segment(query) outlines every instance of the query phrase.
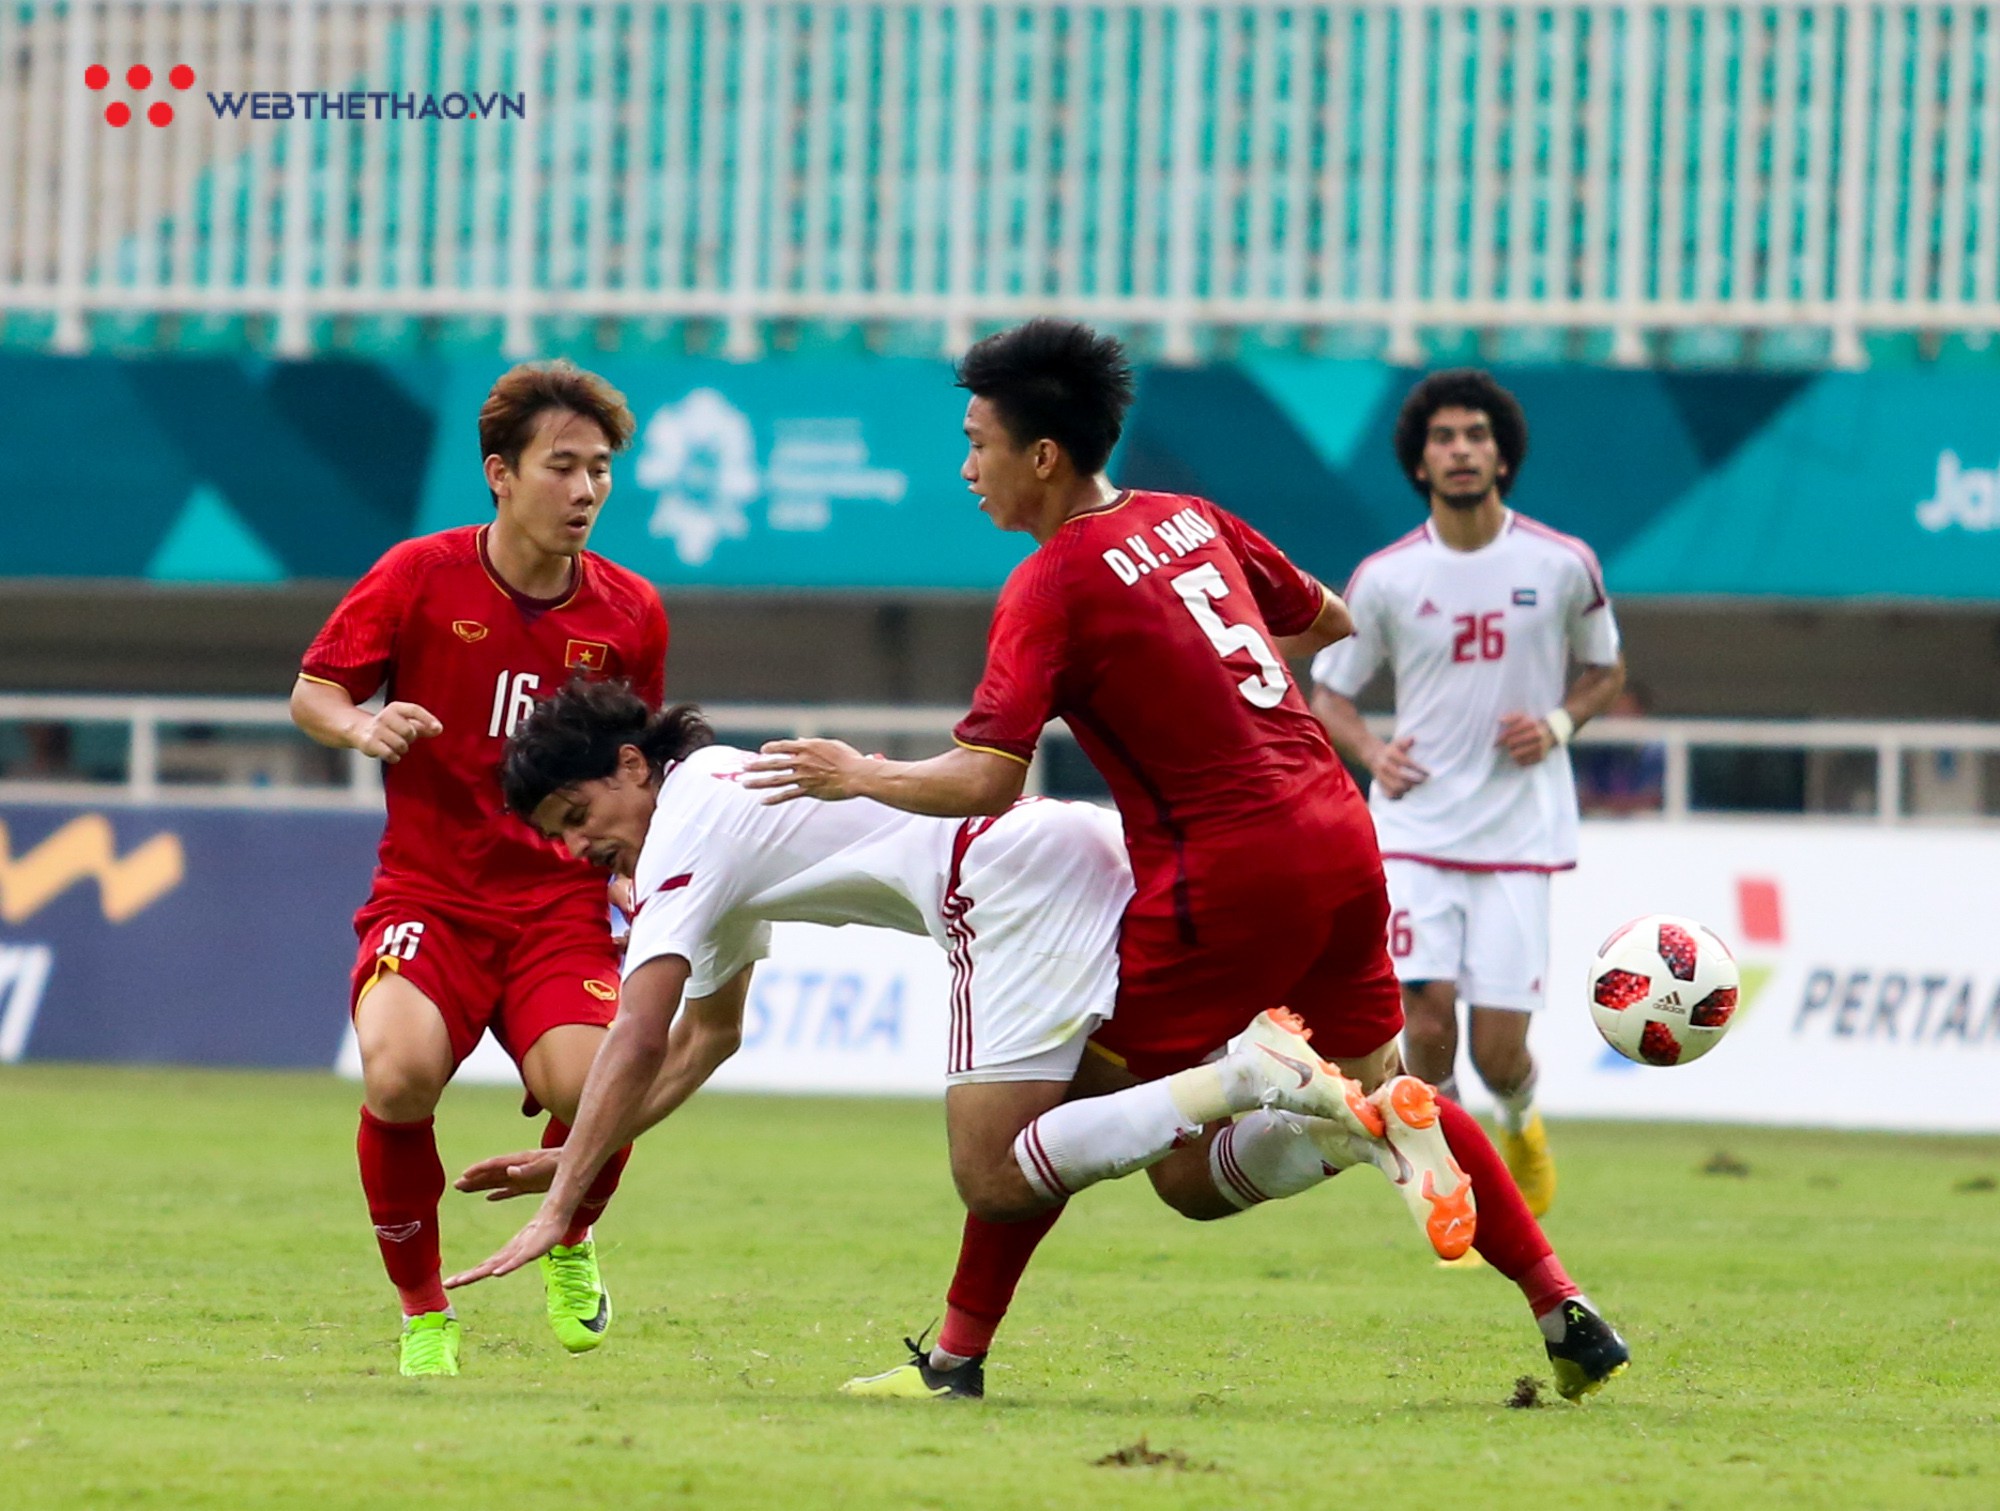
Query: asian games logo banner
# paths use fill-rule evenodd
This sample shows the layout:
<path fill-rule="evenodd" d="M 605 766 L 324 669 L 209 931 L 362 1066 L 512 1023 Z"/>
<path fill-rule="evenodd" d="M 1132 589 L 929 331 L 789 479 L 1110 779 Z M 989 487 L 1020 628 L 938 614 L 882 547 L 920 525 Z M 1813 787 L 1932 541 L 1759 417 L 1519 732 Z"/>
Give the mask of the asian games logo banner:
<path fill-rule="evenodd" d="M 614 462 L 614 491 L 591 540 L 592 548 L 659 584 L 692 586 L 857 589 L 953 589 L 991 591 L 1028 552 L 1028 539 L 996 530 L 962 480 L 964 395 L 947 363 L 905 359 L 802 358 L 746 365 L 704 359 L 617 361 L 580 353 L 577 359 L 601 372 L 625 393 L 638 425 L 632 447 Z M 456 447 L 437 447 L 433 454 L 414 534 L 492 517 L 481 479 Z M 472 433 L 493 368 L 457 362 L 439 413 L 440 434 Z"/>
<path fill-rule="evenodd" d="M 681 561 L 692 568 L 707 565 L 721 540 L 748 537 L 751 506 L 761 504 L 770 529 L 811 533 L 828 531 L 838 506 L 862 503 L 901 504 L 911 485 L 906 472 L 871 464 L 864 421 L 856 416 L 779 418 L 765 468 L 759 469 L 757 440 L 752 420 L 717 390 L 703 386 L 676 403 L 661 406 L 644 425 L 636 471 L 640 486 L 655 494 L 657 502 L 648 525 L 650 535 L 671 540 Z"/>

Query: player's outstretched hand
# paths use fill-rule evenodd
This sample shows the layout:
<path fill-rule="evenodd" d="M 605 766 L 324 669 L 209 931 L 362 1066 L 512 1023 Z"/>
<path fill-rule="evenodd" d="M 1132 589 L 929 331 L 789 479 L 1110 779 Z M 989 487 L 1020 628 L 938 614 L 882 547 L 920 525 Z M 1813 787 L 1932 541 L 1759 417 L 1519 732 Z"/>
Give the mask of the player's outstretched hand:
<path fill-rule="evenodd" d="M 526 1265 L 546 1254 L 561 1241 L 568 1221 L 551 1212 L 546 1204 L 535 1217 L 505 1246 L 481 1264 L 445 1279 L 446 1288 L 455 1289 L 486 1278 L 505 1275 Z"/>
<path fill-rule="evenodd" d="M 1403 735 L 1381 746 L 1369 764 L 1373 779 L 1391 799 L 1399 798 L 1428 778 L 1429 771 L 1412 759 L 1410 753 L 1414 740 L 1413 736 Z"/>
<path fill-rule="evenodd" d="M 1542 761 L 1556 744 L 1555 736 L 1545 721 L 1523 713 L 1511 713 L 1501 718 L 1497 743 L 1519 767 L 1529 767 Z"/>
<path fill-rule="evenodd" d="M 434 715 L 418 704 L 407 702 L 389 702 L 361 728 L 354 746 L 364 754 L 391 764 L 397 763 L 419 739 L 434 737 L 443 732 L 443 725 Z"/>
<path fill-rule="evenodd" d="M 559 1165 L 560 1149 L 535 1149 L 487 1158 L 468 1166 L 453 1184 L 458 1191 L 470 1193 L 486 1192 L 488 1201 L 501 1201 L 525 1195 L 546 1192 L 552 1184 Z"/>
<path fill-rule="evenodd" d="M 741 782 L 745 788 L 767 791 L 766 805 L 808 796 L 825 801 L 839 801 L 861 795 L 859 781 L 870 759 L 843 742 L 831 739 L 808 738 L 768 741 L 761 747 L 760 756 L 744 768 L 752 774 Z"/>

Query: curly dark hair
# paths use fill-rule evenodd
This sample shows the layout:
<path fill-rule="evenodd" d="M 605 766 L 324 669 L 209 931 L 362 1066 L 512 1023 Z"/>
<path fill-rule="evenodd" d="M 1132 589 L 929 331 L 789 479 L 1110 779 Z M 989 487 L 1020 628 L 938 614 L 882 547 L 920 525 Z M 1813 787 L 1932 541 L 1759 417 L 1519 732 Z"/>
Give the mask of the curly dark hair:
<path fill-rule="evenodd" d="M 956 385 L 991 402 L 1017 448 L 1048 438 L 1063 448 L 1079 473 L 1094 476 L 1108 463 L 1134 395 L 1133 371 L 1121 343 L 1080 323 L 1042 317 L 976 342 L 956 364 Z"/>
<path fill-rule="evenodd" d="M 714 742 L 713 731 L 695 704 L 677 704 L 655 715 L 624 680 L 588 680 L 578 676 L 549 698 L 538 702 L 510 736 L 501 761 L 501 784 L 507 807 L 527 820 L 553 792 L 613 774 L 621 747 L 631 744 L 641 750 L 656 775 L 669 763 Z"/>
<path fill-rule="evenodd" d="M 1485 370 L 1462 368 L 1439 371 L 1422 379 L 1407 395 L 1396 420 L 1393 445 L 1403 476 L 1426 498 L 1430 487 L 1414 477 L 1421 464 L 1429 427 L 1437 412 L 1446 408 L 1462 408 L 1484 412 L 1489 420 L 1499 454 L 1506 467 L 1496 482 L 1503 497 L 1510 493 L 1528 453 L 1528 428 L 1520 403 Z"/>

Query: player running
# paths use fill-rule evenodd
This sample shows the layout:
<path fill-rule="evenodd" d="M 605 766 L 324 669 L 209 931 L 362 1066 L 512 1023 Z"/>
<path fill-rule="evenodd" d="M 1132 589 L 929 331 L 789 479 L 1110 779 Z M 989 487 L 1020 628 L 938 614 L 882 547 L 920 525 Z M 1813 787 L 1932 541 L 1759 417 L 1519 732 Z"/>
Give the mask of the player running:
<path fill-rule="evenodd" d="M 1395 1075 L 1402 1006 L 1385 945 L 1389 906 L 1368 811 L 1280 659 L 1319 650 L 1348 632 L 1345 605 L 1244 522 L 1200 498 L 1117 489 L 1103 476 L 1133 390 L 1122 348 L 1079 325 L 1040 319 L 977 343 L 959 365 L 969 452 L 961 473 L 996 526 L 1032 534 L 1038 547 L 1007 581 L 994 614 L 986 672 L 951 752 L 916 763 L 871 761 L 835 740 L 774 741 L 756 779 L 780 797 L 871 798 L 912 812 L 961 816 L 1002 812 L 1018 795 L 1044 723 L 1061 716 L 1110 786 L 1123 820 L 1136 889 L 1121 936 L 1118 1010 L 1092 1041 L 1109 1074 L 1130 1083 L 1199 1065 L 1263 1010 L 1287 1004 L 1310 1026 L 1315 1049 L 1371 1089 Z M 1577 1294 L 1484 1133 L 1457 1105 L 1411 1079 L 1383 1104 L 1393 1138 L 1440 1126 L 1458 1165 L 1431 1192 L 1441 1220 L 1477 1221 L 1478 1249 L 1528 1296 L 1568 1395 L 1592 1388 L 1625 1362 L 1624 1343 Z M 874 1386 L 884 1392 L 976 1394 L 977 1372 L 1018 1280 L 1060 1208 L 1007 1225 L 971 1216 L 938 1344 Z M 1213 1217 L 1318 1183 L 1331 1172 L 1293 1128 L 1267 1113 L 1162 1159 L 1150 1172 L 1164 1197 L 1190 1216 Z M 1068 1171 L 1117 1131 L 1093 1127 L 1091 1101 L 1054 1109 L 1025 1088 L 1010 1111 L 1049 1155 L 1042 1188 L 1054 1200 L 1072 1188 Z"/>
<path fill-rule="evenodd" d="M 1619 635 L 1596 559 L 1587 546 L 1508 509 L 1505 502 L 1527 452 L 1526 422 L 1516 399 L 1484 372 L 1453 370 L 1430 375 L 1412 390 L 1399 413 L 1394 440 L 1398 462 L 1430 506 L 1426 524 L 1360 563 L 1346 589 L 1356 633 L 1313 661 L 1314 706 L 1339 749 L 1374 773 L 1371 803 L 1392 906 L 1388 936 L 1406 1013 L 1405 1060 L 1412 1070 L 1454 1097 L 1458 998 L 1468 1001 L 1473 1066 L 1500 1105 L 1504 1157 L 1536 1217 L 1553 1204 L 1557 1175 L 1534 1099 L 1537 1071 L 1527 1043 L 1530 1017 L 1545 1002 L 1551 873 L 1576 863 L 1577 803 L 1566 747 L 1576 729 L 1611 706 L 1624 682 Z M 1394 675 L 1397 721 L 1394 739 L 1382 741 L 1366 727 L 1353 701 L 1385 663 Z M 1565 691 L 1566 663 L 1582 666 Z"/>
<path fill-rule="evenodd" d="M 347 594 L 307 651 L 291 700 L 293 721 L 320 744 L 357 749 L 384 762 L 387 819 L 371 894 L 354 919 L 359 942 L 350 1001 L 365 1083 L 356 1154 L 383 1263 L 403 1305 L 402 1375 L 457 1375 L 461 1332 L 441 1284 L 438 1203 L 446 1182 L 433 1134 L 433 1111 L 445 1085 L 488 1027 L 519 1066 L 533 1110 L 549 1108 L 545 1145 L 565 1138 L 592 1058 L 616 1009 L 619 964 L 606 919 L 606 875 L 550 845 L 503 808 L 496 771 L 503 740 L 543 693 L 580 671 L 626 676 L 656 706 L 662 697 L 668 626 L 658 595 L 641 579 L 585 549 L 611 487 L 611 456 L 629 443 L 635 424 L 622 396 L 602 379 L 564 362 L 515 366 L 495 383 L 480 411 L 479 436 L 495 519 L 396 545 Z M 571 1353 L 598 1347 L 612 1317 L 589 1229 L 618 1184 L 624 1152 L 608 1162 L 543 1266 L 550 1324 Z M 374 714 L 356 706 L 381 688 L 389 701 Z"/>
<path fill-rule="evenodd" d="M 1057 1135 L 1049 1117 L 1023 1128 L 1003 1121 L 1019 1086 L 1052 1103 L 1069 1092 L 1088 1038 L 1114 1011 L 1120 926 L 1133 889 L 1117 818 L 1089 805 L 1023 800 L 998 816 L 963 819 L 919 816 L 872 802 L 771 806 L 745 787 L 751 753 L 714 744 L 697 710 L 684 704 L 656 717 L 620 683 L 574 683 L 537 707 L 508 742 L 502 781 L 508 806 L 577 856 L 634 876 L 638 909 L 627 946 L 621 1011 L 592 1072 L 572 1134 L 561 1150 L 502 1156 L 471 1167 L 458 1186 L 512 1196 L 556 1182 L 539 1215 L 493 1260 L 447 1282 L 452 1287 L 522 1266 L 564 1233 L 601 1159 L 675 1110 L 738 1047 L 750 968 L 767 954 L 772 921 L 874 925 L 930 935 L 951 957 L 947 1119 L 954 1177 L 967 1205 L 992 1221 L 1033 1214 L 1082 1187 L 1145 1167 L 1220 1118 L 1271 1108 L 1288 1117 L 1328 1164 L 1375 1163 L 1428 1221 L 1433 1211 L 1416 1189 L 1449 1174 L 1450 1158 L 1436 1134 L 1391 1148 L 1380 1112 L 1318 1059 L 1288 1013 L 1262 1013 L 1231 1055 L 1106 1097 L 1084 1109 L 1086 1126 Z M 1051 1149 L 1067 1154 L 1059 1177 L 1051 1173 Z"/>

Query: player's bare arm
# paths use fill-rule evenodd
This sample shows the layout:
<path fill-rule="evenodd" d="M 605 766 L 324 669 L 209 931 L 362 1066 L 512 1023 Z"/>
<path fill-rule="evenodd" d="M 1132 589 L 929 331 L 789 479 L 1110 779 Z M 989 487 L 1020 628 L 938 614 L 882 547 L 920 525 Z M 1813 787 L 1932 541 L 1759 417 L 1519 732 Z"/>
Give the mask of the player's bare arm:
<path fill-rule="evenodd" d="M 998 752 L 962 746 L 925 760 L 905 762 L 865 756 L 843 742 L 825 739 L 767 741 L 759 759 L 750 763 L 743 787 L 767 791 L 766 804 L 808 797 L 830 802 L 863 796 L 907 812 L 936 817 L 966 817 L 1004 813 L 1021 795 L 1027 771 L 1026 763 Z"/>
<path fill-rule="evenodd" d="M 302 676 L 295 683 L 290 702 L 290 713 L 294 724 L 316 742 L 332 748 L 350 748 L 391 765 L 399 761 L 418 740 L 442 734 L 443 724 L 420 704 L 393 701 L 373 715 L 356 706 L 343 687 Z"/>
<path fill-rule="evenodd" d="M 1427 779 L 1430 772 L 1411 757 L 1413 738 L 1406 735 L 1384 742 L 1370 730 L 1353 701 L 1321 685 L 1313 687 L 1310 706 L 1328 732 L 1337 750 L 1345 757 L 1368 768 L 1373 779 L 1390 798 L 1398 798 Z"/>
<path fill-rule="evenodd" d="M 741 1045 L 744 1010 L 753 967 L 746 967 L 715 993 L 689 1001 L 675 1019 L 669 1035 L 667 1056 L 644 1101 L 635 1137 L 662 1122 L 688 1100 Z M 492 1202 L 549 1191 L 559 1168 L 561 1149 L 537 1149 L 489 1157 L 468 1167 L 454 1183 L 457 1190 L 470 1193 L 485 1192 Z"/>
<path fill-rule="evenodd" d="M 556 1178 L 537 1213 L 509 1243 L 482 1264 L 445 1281 L 449 1289 L 514 1271 L 549 1252 L 561 1239 L 595 1177 L 611 1155 L 634 1137 L 648 1094 L 668 1056 L 671 1025 L 691 970 L 688 961 L 679 955 L 665 955 L 649 961 L 624 981 L 618 1015 L 599 1050 L 584 1085 L 577 1117 L 563 1148 Z"/>
<path fill-rule="evenodd" d="M 1341 597 L 1321 584 L 1322 607 L 1312 624 L 1299 634 L 1275 638 L 1275 644 L 1281 656 L 1289 661 L 1312 656 L 1322 649 L 1352 635 L 1355 627 L 1351 613 Z"/>
<path fill-rule="evenodd" d="M 1542 761 L 1558 744 L 1567 744 L 1575 731 L 1610 707 L 1622 690 L 1625 678 L 1624 658 L 1608 665 L 1585 666 L 1572 682 L 1559 708 L 1540 718 L 1520 711 L 1501 718 L 1497 742 L 1517 765 L 1527 767 Z"/>

